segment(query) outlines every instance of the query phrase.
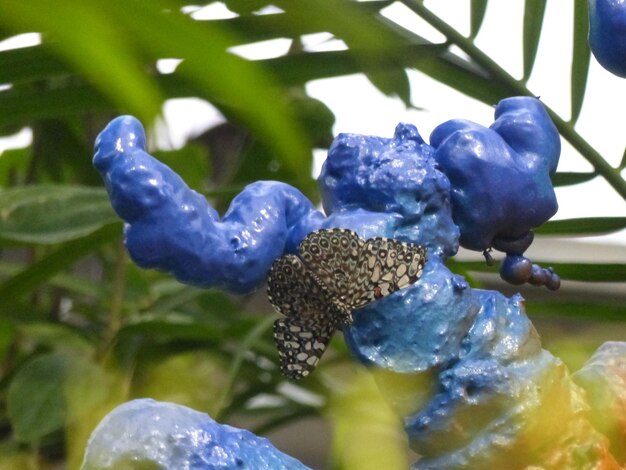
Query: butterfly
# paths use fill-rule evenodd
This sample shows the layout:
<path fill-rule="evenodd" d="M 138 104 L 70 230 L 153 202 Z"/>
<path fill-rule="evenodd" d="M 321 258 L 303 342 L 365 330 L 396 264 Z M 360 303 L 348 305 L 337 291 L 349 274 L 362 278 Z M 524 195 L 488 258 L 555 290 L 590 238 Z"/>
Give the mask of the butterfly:
<path fill-rule="evenodd" d="M 274 322 L 274 337 L 278 351 L 283 374 L 292 379 L 300 379 L 309 375 L 315 367 L 337 329 L 352 323 L 352 312 L 370 303 L 416 282 L 421 276 L 426 259 L 426 249 L 422 246 L 386 238 L 375 238 L 364 240 L 351 230 L 343 229 L 323 229 L 311 233 L 299 244 L 298 255 L 285 255 L 274 262 L 268 276 L 268 297 L 275 309 L 284 316 Z"/>

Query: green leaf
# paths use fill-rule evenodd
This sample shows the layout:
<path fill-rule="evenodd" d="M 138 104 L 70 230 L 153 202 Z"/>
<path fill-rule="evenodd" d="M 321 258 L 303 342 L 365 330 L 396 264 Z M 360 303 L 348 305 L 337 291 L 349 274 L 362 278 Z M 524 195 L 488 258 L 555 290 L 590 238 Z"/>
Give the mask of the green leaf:
<path fill-rule="evenodd" d="M 10 347 L 14 340 L 15 336 L 16 330 L 14 322 L 8 319 L 0 317 L 0 361 L 4 363 L 6 355 Z"/>
<path fill-rule="evenodd" d="M 549 261 L 534 260 L 532 261 L 542 266 L 551 266 L 562 279 L 569 280 L 596 282 L 622 282 L 626 281 L 626 264 L 610 263 L 595 264 L 591 263 L 557 263 Z M 469 271 L 494 273 L 497 269 L 486 265 L 486 263 L 479 261 L 468 261 L 448 260 L 449 266 L 455 270 L 462 269 Z"/>
<path fill-rule="evenodd" d="M 626 150 L 625 148 L 622 158 L 618 167 L 619 170 L 624 170 L 622 169 L 626 168 Z"/>
<path fill-rule="evenodd" d="M 100 1 L 78 3 L 67 0 L 60 0 L 53 3 L 42 0 L 35 0 L 27 2 L 14 2 L 10 0 L 0 0 L 0 9 L 3 13 L 2 22 L 7 26 L 21 30 L 45 32 L 51 38 L 50 44 L 64 60 L 70 64 L 121 108 L 129 111 L 147 121 L 151 120 L 159 113 L 162 100 L 161 94 L 155 84 L 144 71 L 143 58 L 135 47 L 129 47 L 127 32 L 121 32 L 120 16 L 114 14 L 115 10 Z M 133 15 L 133 20 L 140 23 L 147 21 L 140 15 Z"/>
<path fill-rule="evenodd" d="M 415 63 L 413 67 L 434 79 L 466 95 L 487 104 L 494 105 L 503 99 L 516 93 L 503 82 L 492 79 L 487 72 L 468 62 L 451 54 L 445 54 L 439 57 L 426 58 Z"/>
<path fill-rule="evenodd" d="M 110 100 L 105 97 L 91 86 L 85 85 L 67 85 L 66 87 L 52 90 L 30 89 L 11 89 L 0 93 L 0 108 L 2 112 L 0 116 L 0 128 L 16 125 L 22 126 L 31 124 L 34 120 L 46 118 L 53 118 L 71 116 L 88 112 L 114 111 L 114 106 Z"/>
<path fill-rule="evenodd" d="M 0 239 L 16 242 L 46 244 L 54 244 L 76 239 L 88 235 L 105 226 L 119 221 L 110 204 L 105 189 L 74 186 L 37 185 L 0 190 Z"/>
<path fill-rule="evenodd" d="M 582 218 L 562 220 L 550 221 L 535 230 L 536 234 L 547 235 L 594 235 L 614 232 L 626 228 L 626 217 L 593 217 L 591 218 Z"/>
<path fill-rule="evenodd" d="M 302 89 L 296 88 L 291 94 L 292 102 L 297 115 L 302 121 L 306 128 L 313 146 L 319 148 L 329 148 L 334 138 L 333 131 L 333 126 L 335 122 L 335 117 L 333 113 L 327 105 L 321 101 L 306 95 Z"/>
<path fill-rule="evenodd" d="M 207 180 L 210 175 L 208 153 L 207 149 L 197 144 L 189 143 L 178 150 L 166 151 L 158 151 L 151 154 L 156 158 L 164 163 L 181 176 L 187 185 L 193 189 L 200 191 L 206 188 L 207 184 Z"/>
<path fill-rule="evenodd" d="M 113 223 L 105 226 L 88 236 L 68 242 L 55 251 L 49 254 L 14 276 L 0 283 L 0 304 L 5 308 L 16 303 L 22 295 L 29 293 L 55 275 L 73 264 L 79 259 L 94 251 L 101 245 L 117 239 L 121 233 L 121 223 Z"/>
<path fill-rule="evenodd" d="M 622 305 L 606 304 L 584 302 L 580 303 L 576 302 L 551 302 L 535 300 L 526 304 L 526 311 L 531 316 L 560 316 L 574 318 L 586 318 L 598 321 L 605 320 L 611 320 L 626 321 L 626 311 Z"/>
<path fill-rule="evenodd" d="M 262 61 L 285 85 L 301 85 L 311 80 L 358 73 L 367 73 L 373 71 L 383 71 L 391 68 L 402 69 L 409 67 L 415 67 L 421 70 L 420 65 L 428 63 L 445 50 L 445 46 L 433 44 L 421 44 L 394 48 L 389 50 L 387 55 L 379 57 L 377 61 L 371 60 L 364 64 L 358 62 L 357 53 L 353 50 L 294 54 Z M 366 54 L 362 49 L 358 54 Z"/>
<path fill-rule="evenodd" d="M 238 120 L 257 135 L 275 153 L 282 156 L 286 164 L 296 170 L 310 152 L 305 133 L 289 108 L 285 97 L 273 78 L 260 64 L 242 59 L 228 51 L 229 35 L 218 23 L 194 21 L 178 12 L 177 5 L 166 0 L 151 2 L 151 8 L 146 8 L 145 2 L 138 0 L 115 0 L 102 3 L 103 7 L 114 12 L 116 19 L 132 32 L 137 42 L 153 57 L 179 57 L 185 59 L 176 72 L 187 82 L 203 90 L 203 96 L 211 101 L 217 98 L 232 110 Z"/>
<path fill-rule="evenodd" d="M 71 292 L 72 295 L 78 295 L 88 297 L 96 297 L 102 293 L 102 288 L 101 283 L 95 280 L 91 280 L 87 279 L 83 276 L 77 275 L 76 276 L 64 273 L 55 275 L 50 281 L 50 284 L 61 289 Z M 24 264 L 0 262 L 0 276 L 7 277 L 15 275 L 25 268 Z"/>
<path fill-rule="evenodd" d="M 60 324 L 40 322 L 33 322 L 31 323 L 24 323 L 17 326 L 17 329 L 22 337 L 38 345 L 42 345 L 57 351 L 64 351 L 68 353 L 74 353 L 84 357 L 88 356 L 94 352 L 93 345 L 83 335 L 67 326 Z"/>
<path fill-rule="evenodd" d="M 10 383 L 7 394 L 7 410 L 15 437 L 19 442 L 35 442 L 55 431 L 74 419 L 84 417 L 85 411 L 104 401 L 111 392 L 112 380 L 99 365 L 81 357 L 62 353 L 52 353 L 35 357 L 19 369 Z"/>
<path fill-rule="evenodd" d="M 234 41 L 228 46 L 259 42 L 279 38 L 297 38 L 303 35 L 329 31 L 341 37 L 341 28 L 331 31 L 328 23 L 322 24 L 318 21 L 309 21 L 305 16 L 304 21 L 300 11 L 300 4 L 290 8 L 286 8 L 284 13 L 260 15 L 249 15 L 250 8 L 253 3 L 248 0 L 239 3 L 246 4 L 244 15 L 234 18 L 222 20 L 210 20 L 229 30 L 235 32 L 236 36 L 230 37 Z M 354 2 L 350 5 L 351 11 L 360 11 L 359 16 L 371 16 L 394 2 L 390 0 Z M 262 5 L 268 5 L 265 0 Z M 284 6 L 296 5 L 291 3 Z M 232 2 L 228 1 L 229 8 Z M 258 8 L 251 7 L 256 11 Z"/>
<path fill-rule="evenodd" d="M 40 183 L 79 180 L 88 184 L 101 186 L 102 180 L 92 165 L 91 159 L 86 157 L 93 153 L 93 143 L 85 140 L 86 130 L 83 118 L 57 119 L 39 121 L 33 124 L 33 134 L 35 138 L 35 143 L 32 147 L 32 160 L 37 163 L 30 171 L 29 178 Z"/>
<path fill-rule="evenodd" d="M 598 173 L 592 172 L 583 173 L 581 172 L 557 172 L 551 177 L 552 182 L 555 187 L 573 185 L 589 181 L 596 177 Z"/>
<path fill-rule="evenodd" d="M 238 313 L 239 310 L 228 296 L 220 291 L 211 289 L 205 289 L 192 286 L 188 286 L 171 279 L 166 280 L 151 286 L 150 296 L 155 299 L 154 303 L 146 309 L 150 315 L 159 314 L 164 314 L 172 312 L 181 311 L 184 307 L 192 302 L 196 303 L 201 310 L 203 316 L 197 317 L 199 321 L 210 321 L 209 316 L 215 317 L 230 318 Z"/>
<path fill-rule="evenodd" d="M 71 359 L 67 355 L 48 354 L 36 358 L 32 360 L 19 370 L 9 385 L 7 396 L 7 411 L 17 440 L 23 442 L 33 442 L 63 427 L 66 417 L 67 405 L 64 394 L 64 380 L 70 366 Z"/>
<path fill-rule="evenodd" d="M 272 3 L 286 11 L 290 16 L 290 22 L 302 28 L 314 28 L 318 31 L 327 31 L 343 41 L 351 48 L 368 52 L 359 55 L 358 60 L 363 64 L 373 61 L 377 61 L 391 49 L 407 42 L 399 42 L 399 37 L 388 28 L 384 27 L 384 22 L 357 2 L 348 2 L 341 0 L 315 0 L 303 2 L 294 2 L 290 0 L 276 0 Z M 378 8 L 378 5 L 374 4 L 374 8 Z"/>
<path fill-rule="evenodd" d="M 245 335 L 240 342 L 237 350 L 231 362 L 228 374 L 227 384 L 223 389 L 222 395 L 215 400 L 220 405 L 215 408 L 223 411 L 229 400 L 229 395 L 232 391 L 235 385 L 237 377 L 240 372 L 245 356 L 256 342 L 270 329 L 275 320 L 275 317 L 269 316 L 257 322 Z"/>
<path fill-rule="evenodd" d="M 121 340 L 138 335 L 149 335 L 160 339 L 169 341 L 180 340 L 200 340 L 218 343 L 225 339 L 222 329 L 211 322 L 203 321 L 203 319 L 191 315 L 174 312 L 168 312 L 166 313 L 145 313 L 135 318 L 130 319 L 118 332 L 118 338 Z"/>
<path fill-rule="evenodd" d="M 523 36 L 523 81 L 528 80 L 532 71 L 538 48 L 546 5 L 546 0 L 525 0 Z"/>
<path fill-rule="evenodd" d="M 401 69 L 389 70 L 371 71 L 366 74 L 371 83 L 383 93 L 390 97 L 399 97 L 408 108 L 411 104 L 411 93 L 409 80 L 405 70 Z"/>
<path fill-rule="evenodd" d="M 6 186 L 12 184 L 19 184 L 25 180 L 27 170 L 30 159 L 31 148 L 10 149 L 0 153 L 0 187 Z"/>
<path fill-rule="evenodd" d="M 478 34 L 482 25 L 484 18 L 488 2 L 488 0 L 471 0 L 470 21 L 470 38 L 475 38 Z"/>
<path fill-rule="evenodd" d="M 571 71 L 571 114 L 570 123 L 574 124 L 578 120 L 582 107 L 585 95 L 591 53 L 587 42 L 588 34 L 588 0 L 575 0 L 574 5 L 574 24 L 573 53 Z"/>
<path fill-rule="evenodd" d="M 0 54 L 0 83 L 9 83 L 13 84 L 28 81 L 36 81 L 52 77 L 71 74 L 72 70 L 44 45 L 1 51 Z"/>

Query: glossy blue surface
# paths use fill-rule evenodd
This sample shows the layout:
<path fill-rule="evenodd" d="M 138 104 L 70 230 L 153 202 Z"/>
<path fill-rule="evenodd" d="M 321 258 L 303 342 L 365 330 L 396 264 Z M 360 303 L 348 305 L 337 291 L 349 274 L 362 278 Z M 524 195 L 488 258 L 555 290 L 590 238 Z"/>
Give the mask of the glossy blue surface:
<path fill-rule="evenodd" d="M 170 273 L 182 282 L 205 287 L 217 287 L 240 293 L 249 291 L 263 282 L 273 261 L 285 251 L 289 235 L 296 225 L 303 224 L 313 227 L 323 217 L 297 189 L 280 182 L 257 182 L 246 187 L 233 201 L 223 218 L 209 205 L 205 197 L 190 189 L 176 173 L 145 152 L 145 137 L 143 127 L 134 117 L 122 116 L 112 121 L 98 137 L 93 164 L 102 175 L 114 209 L 125 222 L 125 242 L 132 260 L 141 267 L 159 269 Z"/>
<path fill-rule="evenodd" d="M 404 418 L 411 446 L 424 456 L 415 468 L 453 468 L 479 454 L 510 448 L 519 429 L 521 410 L 539 406 L 535 397 L 527 399 L 519 390 L 541 388 L 533 379 L 559 366 L 556 359 L 541 349 L 537 335 L 524 312 L 521 297 L 507 298 L 497 292 L 474 289 L 445 266 L 446 258 L 455 254 L 460 244 L 479 251 L 493 246 L 508 253 L 504 275 L 514 282 L 554 283 L 554 272 L 535 267 L 522 254 L 532 241 L 532 230 L 550 218 L 558 208 L 549 176 L 555 172 L 560 150 L 559 135 L 539 100 L 527 97 L 506 99 L 497 105 L 495 122 L 489 127 L 461 120 L 448 121 L 435 129 L 428 145 L 412 125 L 399 124 L 392 139 L 341 133 L 334 141 L 319 180 L 326 215 L 321 213 L 296 189 L 280 182 L 258 182 L 246 187 L 221 219 L 202 196 L 190 190 L 178 176 L 144 151 L 143 129 L 131 116 L 114 119 L 98 138 L 94 163 L 103 176 L 115 210 L 126 221 L 126 242 L 130 255 L 140 266 L 165 270 L 184 282 L 244 292 L 262 284 L 273 261 L 296 246 L 312 230 L 331 227 L 350 228 L 365 238 L 384 236 L 422 244 L 428 248 L 428 261 L 421 281 L 354 312 L 354 324 L 344 328 L 344 336 L 352 352 L 362 362 L 404 375 L 428 373 L 435 378 L 431 395 L 424 396 Z M 465 413 L 469 408 L 480 413 L 501 413 L 501 426 L 493 428 Z M 500 442 L 498 449 L 488 449 L 488 442 Z"/>
<path fill-rule="evenodd" d="M 594 55 L 599 63 L 609 71 L 618 76 L 626 78 L 626 0 L 589 0 L 589 44 Z"/>
<path fill-rule="evenodd" d="M 541 225 L 556 213 L 558 206 L 550 177 L 555 172 L 560 153 L 560 140 L 558 132 L 539 100 L 521 97 L 502 100 L 495 109 L 496 121 L 488 128 L 465 120 L 451 120 L 437 127 L 431 134 L 431 144 L 435 149 L 434 158 L 451 182 L 451 193 L 454 220 L 461 229 L 461 245 L 469 249 L 482 251 L 494 245 L 494 239 L 503 239 L 511 245 L 514 240 L 524 239 L 531 229 Z"/>
<path fill-rule="evenodd" d="M 216 470 L 307 470 L 306 466 L 276 449 L 269 440 L 256 436 L 248 431 L 217 423 L 207 415 L 180 405 L 145 399 L 138 399 L 126 403 L 116 408 L 103 419 L 90 437 L 81 470 L 127 469 Z"/>

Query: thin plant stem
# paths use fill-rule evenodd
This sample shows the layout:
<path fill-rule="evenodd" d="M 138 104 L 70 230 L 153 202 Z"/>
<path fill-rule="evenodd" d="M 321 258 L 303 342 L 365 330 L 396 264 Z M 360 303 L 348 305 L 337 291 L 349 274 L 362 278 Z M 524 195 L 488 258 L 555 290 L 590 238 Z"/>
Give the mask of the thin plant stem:
<path fill-rule="evenodd" d="M 101 350 L 101 358 L 105 355 L 121 326 L 122 320 L 122 310 L 125 293 L 126 281 L 126 250 L 123 241 L 120 239 L 117 246 L 115 263 L 113 275 L 112 292 L 108 318 L 103 343 Z"/>

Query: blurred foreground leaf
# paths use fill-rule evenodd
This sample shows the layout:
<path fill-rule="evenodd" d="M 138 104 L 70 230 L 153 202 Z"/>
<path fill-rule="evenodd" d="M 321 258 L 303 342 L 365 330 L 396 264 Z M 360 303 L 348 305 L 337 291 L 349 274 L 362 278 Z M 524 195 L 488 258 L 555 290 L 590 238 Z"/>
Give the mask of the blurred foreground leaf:
<path fill-rule="evenodd" d="M 44 244 L 55 244 L 72 240 L 88 235 L 105 226 L 120 221 L 113 210 L 107 194 L 104 188 L 94 188 L 70 186 L 37 185 L 0 190 L 0 239 L 14 242 Z"/>

